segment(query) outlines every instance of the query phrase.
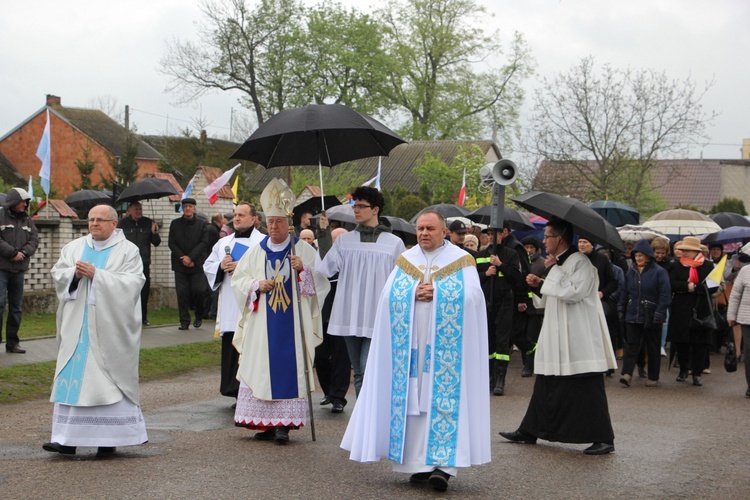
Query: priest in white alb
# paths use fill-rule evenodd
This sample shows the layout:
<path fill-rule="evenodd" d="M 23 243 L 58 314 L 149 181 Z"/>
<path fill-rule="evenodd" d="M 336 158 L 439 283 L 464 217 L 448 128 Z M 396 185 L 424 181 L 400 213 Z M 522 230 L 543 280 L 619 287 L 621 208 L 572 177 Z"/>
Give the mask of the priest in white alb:
<path fill-rule="evenodd" d="M 240 201 L 234 209 L 233 226 L 235 232 L 220 239 L 213 247 L 211 252 L 203 265 L 205 275 L 212 290 L 219 290 L 219 297 L 217 307 L 216 330 L 222 341 L 220 392 L 224 396 L 237 398 L 239 387 L 237 376 L 239 355 L 232 343 L 239 314 L 239 309 L 231 288 L 232 277 L 239 260 L 248 249 L 256 245 L 266 237 L 254 227 L 257 216 L 256 207 L 245 201 Z"/>
<path fill-rule="evenodd" d="M 51 271 L 59 302 L 57 313 L 57 336 L 59 347 L 51 399 L 55 404 L 54 409 L 51 441 L 42 445 L 45 450 L 62 454 L 75 454 L 77 446 L 98 447 L 97 456 L 109 456 L 115 453 L 115 447 L 143 444 L 147 441 L 146 427 L 139 403 L 139 354 L 141 334 L 140 291 L 145 280 L 139 248 L 127 240 L 117 225 L 117 214 L 113 207 L 99 204 L 90 210 L 88 218 L 89 235 L 76 239 L 63 247 L 60 258 Z"/>
<path fill-rule="evenodd" d="M 490 413 L 489 409 L 486 306 L 474 260 L 469 254 L 445 240 L 446 229 L 443 217 L 435 211 L 422 213 L 417 222 L 417 236 L 419 245 L 401 254 L 382 292 L 377 310 L 370 355 L 362 389 L 341 445 L 354 461 L 373 462 L 385 457 L 393 461 L 393 471 L 411 474 L 411 483 L 427 483 L 438 491 L 446 491 L 449 477 L 456 475 L 457 469 L 490 462 Z"/>
<path fill-rule="evenodd" d="M 315 251 L 309 244 L 289 235 L 289 219 L 294 203 L 294 196 L 289 187 L 279 179 L 274 179 L 264 190 L 260 199 L 266 218 L 269 235 L 243 255 L 234 271 L 231 286 L 241 312 L 232 343 L 240 354 L 238 376 L 240 385 L 235 416 L 235 425 L 260 430 L 254 437 L 260 440 L 274 440 L 280 445 L 289 441 L 289 431 L 306 425 L 307 399 L 307 387 L 315 387 L 312 368 L 314 349 L 323 339 L 319 302 L 328 291 L 329 281 L 315 273 Z M 303 344 L 300 328 L 304 335 Z M 299 304 L 297 293 L 299 284 Z"/>

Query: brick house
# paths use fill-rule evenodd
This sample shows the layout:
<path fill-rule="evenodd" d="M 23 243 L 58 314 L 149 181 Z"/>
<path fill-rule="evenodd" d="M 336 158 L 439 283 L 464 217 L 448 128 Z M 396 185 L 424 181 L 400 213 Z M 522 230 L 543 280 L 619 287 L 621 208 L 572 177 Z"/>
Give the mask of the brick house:
<path fill-rule="evenodd" d="M 74 191 L 74 186 L 82 183 L 75 161 L 83 159 L 84 148 L 89 150 L 90 158 L 96 166 L 90 177 L 93 183 L 99 183 L 112 174 L 109 157 L 121 157 L 127 132 L 125 128 L 99 110 L 63 107 L 59 96 L 47 95 L 46 104 L 18 126 L 0 138 L 0 153 L 20 174 L 23 179 L 27 179 L 30 175 L 37 179 L 42 164 L 35 155 L 46 124 L 46 111 L 49 110 L 51 143 L 51 184 L 56 193 L 56 197 L 62 199 Z M 160 155 L 154 148 L 135 136 L 138 149 L 136 161 L 139 166 L 139 177 L 155 173 Z"/>

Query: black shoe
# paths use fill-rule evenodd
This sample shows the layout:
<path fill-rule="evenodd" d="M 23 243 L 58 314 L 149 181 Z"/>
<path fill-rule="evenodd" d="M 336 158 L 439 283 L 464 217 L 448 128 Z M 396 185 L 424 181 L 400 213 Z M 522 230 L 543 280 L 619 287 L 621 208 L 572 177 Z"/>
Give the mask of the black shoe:
<path fill-rule="evenodd" d="M 530 377 L 534 374 L 533 373 L 530 367 L 524 366 L 521 372 L 521 377 L 526 378 Z"/>
<path fill-rule="evenodd" d="M 262 441 L 268 441 L 273 440 L 276 436 L 277 427 L 273 427 L 261 432 L 254 434 L 254 439 Z"/>
<path fill-rule="evenodd" d="M 202 324 L 202 320 L 200 319 L 195 319 L 193 323 L 193 326 L 196 328 L 200 328 Z"/>
<path fill-rule="evenodd" d="M 231 409 L 236 410 L 237 404 L 236 402 L 231 405 Z"/>
<path fill-rule="evenodd" d="M 692 385 L 695 386 L 703 386 L 702 381 L 700 376 L 693 376 L 693 381 Z"/>
<path fill-rule="evenodd" d="M 275 442 L 280 445 L 286 445 L 289 441 L 289 427 L 278 427 L 276 431 Z"/>
<path fill-rule="evenodd" d="M 750 398 L 750 388 L 748 388 L 745 395 L 747 397 L 745 398 Z"/>
<path fill-rule="evenodd" d="M 189 323 L 182 323 L 178 328 L 178 330 L 188 330 L 189 328 Z"/>
<path fill-rule="evenodd" d="M 143 320 L 142 322 L 143 326 L 151 326 L 151 323 L 147 320 Z"/>
<path fill-rule="evenodd" d="M 115 455 L 116 449 L 115 447 L 98 447 L 97 454 L 96 452 L 96 457 L 101 458 L 106 458 L 111 457 Z"/>
<path fill-rule="evenodd" d="M 331 411 L 333 412 L 331 413 L 343 413 L 344 411 L 344 405 L 340 403 L 334 403 Z"/>
<path fill-rule="evenodd" d="M 435 469 L 430 476 L 428 481 L 430 485 L 434 490 L 442 492 L 446 491 L 448 487 L 448 482 L 450 475 L 439 469 Z"/>
<path fill-rule="evenodd" d="M 324 396 L 320 401 L 319 405 L 320 404 L 322 406 L 328 405 L 332 403 L 328 396 Z"/>
<path fill-rule="evenodd" d="M 638 367 L 638 376 L 641 378 L 647 378 L 648 375 L 646 370 L 642 367 Z"/>
<path fill-rule="evenodd" d="M 686 371 L 680 371 L 676 379 L 677 382 L 684 382 L 686 379 L 688 375 L 688 372 Z"/>
<path fill-rule="evenodd" d="M 504 432 L 502 431 L 498 433 L 506 439 L 512 442 L 526 444 L 536 444 L 537 438 L 531 435 L 524 432 L 519 429 L 515 431 L 509 432 Z"/>
<path fill-rule="evenodd" d="M 43 443 L 43 450 L 50 452 L 54 452 L 66 455 L 72 455 L 76 453 L 76 447 L 62 445 L 55 442 Z"/>
<path fill-rule="evenodd" d="M 433 471 L 428 471 L 430 472 L 423 472 L 412 474 L 410 477 L 410 483 L 427 483 L 433 473 Z"/>
<path fill-rule="evenodd" d="M 21 348 L 20 345 L 16 344 L 9 347 L 6 343 L 6 352 L 9 353 L 20 353 L 18 354 L 26 353 L 26 350 Z"/>
<path fill-rule="evenodd" d="M 615 446 L 611 443 L 606 443 L 600 442 L 598 443 L 594 443 L 589 447 L 584 450 L 583 449 L 583 453 L 589 455 L 602 455 L 611 453 L 615 451 Z"/>

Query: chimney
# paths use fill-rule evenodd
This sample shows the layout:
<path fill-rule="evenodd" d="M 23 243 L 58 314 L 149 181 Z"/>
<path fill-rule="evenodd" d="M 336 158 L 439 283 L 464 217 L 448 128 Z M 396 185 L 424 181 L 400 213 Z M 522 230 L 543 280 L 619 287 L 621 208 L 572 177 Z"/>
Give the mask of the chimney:
<path fill-rule="evenodd" d="M 61 98 L 58 96 L 47 94 L 46 97 L 46 105 L 49 106 L 61 106 Z"/>

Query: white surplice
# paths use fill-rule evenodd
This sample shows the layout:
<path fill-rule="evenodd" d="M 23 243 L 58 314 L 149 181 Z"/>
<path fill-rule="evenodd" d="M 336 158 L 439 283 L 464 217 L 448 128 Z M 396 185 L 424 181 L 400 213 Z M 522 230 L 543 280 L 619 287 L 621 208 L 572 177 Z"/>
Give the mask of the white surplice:
<path fill-rule="evenodd" d="M 442 248 L 426 254 L 417 246 L 407 251 L 400 257 L 383 290 L 378 305 L 370 355 L 362 389 L 341 444 L 355 461 L 372 462 L 384 457 L 393 460 L 395 471 L 412 473 L 440 469 L 454 475 L 456 468 L 486 463 L 491 460 L 490 445 L 491 441 L 488 382 L 488 341 L 485 302 L 473 257 L 447 241 Z M 435 289 L 432 302 L 415 301 L 416 289 L 420 282 L 432 282 Z"/>
<path fill-rule="evenodd" d="M 337 237 L 332 246 L 324 258 L 316 263 L 316 271 L 329 278 L 338 273 L 337 294 L 332 307 L 327 334 L 339 336 L 372 337 L 376 309 L 380 295 L 399 255 L 406 250 L 401 239 L 389 232 L 381 232 L 376 242 L 361 242 L 359 231 L 351 231 Z"/>

